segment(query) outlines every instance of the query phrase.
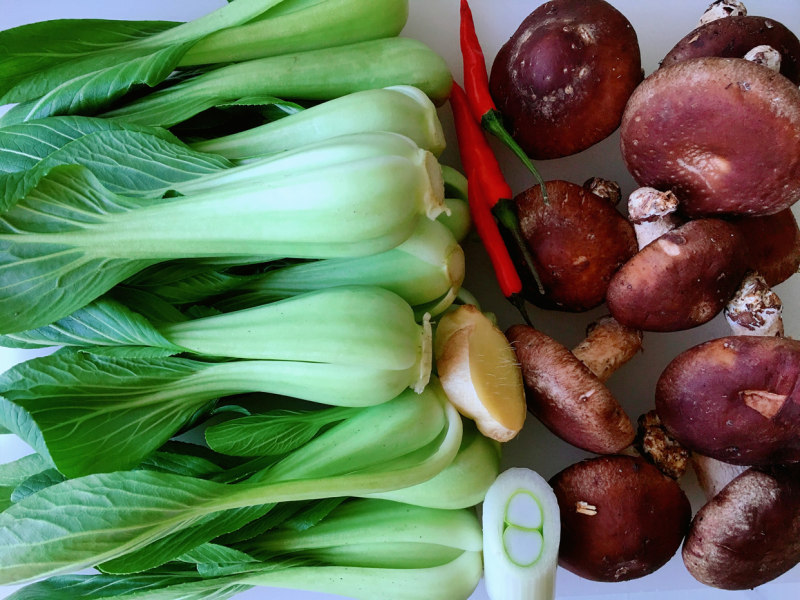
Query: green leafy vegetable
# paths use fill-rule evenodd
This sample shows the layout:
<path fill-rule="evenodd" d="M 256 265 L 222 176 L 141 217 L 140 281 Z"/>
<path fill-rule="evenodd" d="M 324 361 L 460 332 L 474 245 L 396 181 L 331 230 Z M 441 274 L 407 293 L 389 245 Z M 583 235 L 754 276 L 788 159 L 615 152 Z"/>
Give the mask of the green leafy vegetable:
<path fill-rule="evenodd" d="M 401 84 L 417 87 L 439 105 L 448 97 L 452 82 L 452 76 L 444 60 L 423 43 L 409 38 L 395 37 L 241 62 L 220 68 L 159 91 L 107 112 L 102 116 L 148 125 L 173 126 L 206 109 L 250 96 L 274 95 L 279 97 L 320 101 L 363 90 Z M 10 110 L 0 120 L 3 125 L 18 121 L 25 106 Z"/>
<path fill-rule="evenodd" d="M 312 165 L 288 178 L 288 171 L 221 189 L 214 188 L 185 197 L 155 201 L 117 195 L 109 191 L 83 166 L 56 166 L 28 195 L 0 218 L 0 333 L 10 333 L 35 328 L 66 316 L 148 265 L 168 259 L 255 253 L 271 255 L 322 258 L 375 253 L 394 247 L 410 236 L 421 213 L 430 213 L 433 219 L 442 208 L 442 191 L 438 165 L 429 153 L 421 150 L 415 159 L 391 154 L 314 169 Z"/>
<path fill-rule="evenodd" d="M 222 511 L 267 503 L 373 493 L 416 484 L 431 478 L 447 466 L 456 455 L 461 440 L 461 419 L 446 400 L 439 386 L 429 386 L 422 395 L 408 393 L 389 403 L 366 409 L 357 416 L 330 429 L 277 464 L 243 483 L 226 485 L 204 480 L 150 471 L 119 471 L 71 479 L 29 496 L 0 513 L 0 584 L 23 583 L 46 576 L 65 573 L 109 560 L 135 550 L 177 531 L 191 526 L 208 515 Z M 404 415 L 413 414 L 416 409 L 419 427 L 409 427 L 406 418 L 400 420 L 404 442 L 396 435 L 387 448 L 384 433 L 394 411 Z M 429 439 L 431 427 L 422 427 L 430 418 L 431 410 L 440 414 L 445 426 L 433 440 Z M 305 478 L 285 479 L 298 465 L 304 465 Z M 424 437 L 414 436 L 415 430 L 424 430 Z M 54 502 L 60 507 L 58 511 L 51 510 Z"/>
<path fill-rule="evenodd" d="M 417 88 L 405 84 L 384 88 L 363 90 L 344 95 L 316 105 L 282 119 L 227 136 L 195 143 L 194 148 L 201 151 L 218 154 L 233 160 L 241 160 L 297 148 L 338 136 L 368 131 L 392 131 L 409 137 L 420 147 L 430 151 L 438 157 L 444 149 L 445 143 L 443 131 L 435 107 L 427 95 Z"/>
<path fill-rule="evenodd" d="M 0 55 L 0 63 L 5 66 L 5 84 L 0 89 L 0 104 L 21 103 L 2 118 L 4 124 L 35 119 L 58 114 L 93 111 L 112 102 L 138 84 L 153 86 L 164 80 L 175 68 L 184 54 L 200 39 L 220 29 L 245 23 L 277 4 L 281 0 L 239 0 L 194 21 L 176 26 L 134 23 L 126 29 L 119 25 L 102 26 L 96 21 L 92 24 L 99 32 L 89 36 L 86 45 L 68 44 L 72 57 L 64 62 L 59 55 L 51 56 L 61 45 L 56 41 L 75 36 L 76 22 L 45 22 L 26 25 L 0 33 L 0 47 L 6 48 L 7 55 Z M 28 51 L 30 38 L 39 39 L 49 37 L 43 57 L 34 56 Z M 77 26 L 82 32 L 87 27 Z"/>

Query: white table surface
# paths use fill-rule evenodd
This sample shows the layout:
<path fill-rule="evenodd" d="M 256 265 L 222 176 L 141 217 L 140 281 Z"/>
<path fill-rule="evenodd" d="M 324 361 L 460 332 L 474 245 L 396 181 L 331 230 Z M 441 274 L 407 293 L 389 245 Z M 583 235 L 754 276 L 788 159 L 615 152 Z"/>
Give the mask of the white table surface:
<path fill-rule="evenodd" d="M 607 597 L 636 600 L 723 600 L 800 598 L 800 566 L 754 591 L 726 592 L 702 586 L 687 573 L 678 555 L 653 575 L 629 582 L 606 584 L 585 581 L 560 568 L 556 588 L 558 598 L 586 598 Z M 189 20 L 225 4 L 223 0 L 69 0 L 1 0 L 0 5 L 0 29 L 51 18 L 108 18 Z M 609 385 L 633 419 L 652 407 L 654 386 L 660 372 L 677 353 L 697 343 L 727 334 L 727 324 L 720 318 L 687 332 L 645 335 L 644 351 L 611 378 Z M 692 29 L 710 0 L 609 0 L 630 20 L 638 34 L 645 73 L 650 74 L 673 44 Z M 403 34 L 426 42 L 446 59 L 458 81 L 462 81 L 458 37 L 458 0 L 410 0 L 410 19 Z M 519 437 L 505 446 L 504 467 L 525 466 L 537 470 L 546 478 L 588 455 L 558 440 L 531 417 Z M 618 180 L 626 195 L 636 187 L 621 161 L 616 134 L 574 157 L 538 163 L 546 179 L 565 179 L 580 183 L 593 175 Z M 496 52 L 541 0 L 472 0 L 471 6 L 489 67 Z M 468 261 L 466 287 L 478 296 L 485 309 L 496 313 L 502 327 L 521 321 L 513 308 L 504 301 L 492 276 L 487 256 L 476 240 L 471 239 L 464 243 Z M 579 315 L 542 311 L 531 307 L 531 316 L 540 329 L 571 347 L 582 338 L 586 325 L 605 312 L 603 307 Z M 748 14 L 766 16 L 779 20 L 796 33 L 800 33 L 800 0 L 747 0 Z M 787 335 L 800 338 L 800 277 L 796 276 L 776 289 L 783 301 Z M 323 600 L 334 596 L 257 587 L 240 595 L 240 599 Z M 494 144 L 515 193 L 533 184 L 529 176 L 504 148 Z M 0 463 L 12 460 L 31 451 L 12 435 L 0 435 Z M 439 110 L 450 144 L 441 161 L 455 166 L 459 165 L 449 108 Z M 0 372 L 31 354 L 0 348 Z M 685 486 L 696 509 L 701 501 L 695 483 L 686 477 Z M 481 584 L 470 600 L 488 600 Z M 10 594 L 14 587 L 0 587 L 0 599 Z"/>

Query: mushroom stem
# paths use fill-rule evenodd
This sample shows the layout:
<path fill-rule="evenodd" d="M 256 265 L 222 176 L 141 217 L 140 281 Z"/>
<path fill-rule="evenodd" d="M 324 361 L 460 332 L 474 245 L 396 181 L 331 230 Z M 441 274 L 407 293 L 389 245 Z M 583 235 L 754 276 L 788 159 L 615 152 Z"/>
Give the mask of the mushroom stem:
<path fill-rule="evenodd" d="M 733 16 L 743 16 L 747 14 L 747 10 L 744 4 L 738 0 L 717 0 L 712 2 L 701 17 L 699 23 L 701 25 L 723 18 Z"/>
<path fill-rule="evenodd" d="M 744 59 L 766 67 L 776 72 L 780 72 L 781 62 L 782 58 L 780 52 L 771 46 L 767 45 L 758 45 L 745 54 Z"/>
<path fill-rule="evenodd" d="M 609 315 L 597 320 L 589 326 L 585 339 L 572 349 L 573 355 L 589 369 L 600 381 L 605 382 L 618 369 L 632 358 L 641 349 L 643 336 L 641 331 L 624 326 Z"/>
<path fill-rule="evenodd" d="M 724 310 L 725 317 L 734 335 L 784 336 L 784 329 L 782 315 L 782 303 L 779 297 L 768 285 L 764 278 L 757 273 L 750 272 L 744 279 L 741 286 Z"/>
<path fill-rule="evenodd" d="M 593 177 L 584 182 L 583 187 L 598 196 L 609 201 L 613 206 L 617 206 L 622 198 L 621 187 L 617 182 L 599 177 Z"/>
<path fill-rule="evenodd" d="M 751 271 L 746 276 L 737 292 L 724 309 L 724 314 L 733 334 L 739 336 L 773 336 L 782 337 L 784 333 L 782 317 L 782 303 L 779 297 L 769 286 L 761 275 Z M 741 473 L 748 467 L 730 464 L 693 452 L 692 463 L 700 486 L 709 501 L 726 485 Z"/>
<path fill-rule="evenodd" d="M 679 203 L 675 194 L 670 191 L 663 192 L 651 187 L 640 187 L 632 192 L 628 201 L 628 217 L 634 227 L 639 248 L 641 249 L 662 235 L 674 229 L 682 223 L 681 219 L 676 213 Z"/>

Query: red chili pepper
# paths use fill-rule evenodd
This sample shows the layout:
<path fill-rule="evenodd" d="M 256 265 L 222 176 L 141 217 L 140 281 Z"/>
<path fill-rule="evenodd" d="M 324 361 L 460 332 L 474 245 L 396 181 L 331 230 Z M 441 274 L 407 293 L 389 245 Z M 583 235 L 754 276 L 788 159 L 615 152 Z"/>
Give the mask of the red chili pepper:
<path fill-rule="evenodd" d="M 490 258 L 501 291 L 506 298 L 519 309 L 526 322 L 530 322 L 524 307 L 523 286 L 515 264 L 509 253 L 491 210 L 495 206 L 500 206 L 500 199 L 510 199 L 511 190 L 504 178 L 494 155 L 478 125 L 472 117 L 464 90 L 455 82 L 450 97 L 462 163 L 468 180 L 468 201 L 471 215 L 477 231 Z"/>
<path fill-rule="evenodd" d="M 546 187 L 542 178 L 528 156 L 520 147 L 505 128 L 502 121 L 502 114 L 498 111 L 490 94 L 488 77 L 483 53 L 477 36 L 471 11 L 467 0 L 461 0 L 460 11 L 460 42 L 463 61 L 464 81 L 464 87 L 471 111 L 475 119 L 481 126 L 502 141 L 523 163 L 530 171 L 541 186 L 543 200 L 546 204 L 548 200 Z"/>

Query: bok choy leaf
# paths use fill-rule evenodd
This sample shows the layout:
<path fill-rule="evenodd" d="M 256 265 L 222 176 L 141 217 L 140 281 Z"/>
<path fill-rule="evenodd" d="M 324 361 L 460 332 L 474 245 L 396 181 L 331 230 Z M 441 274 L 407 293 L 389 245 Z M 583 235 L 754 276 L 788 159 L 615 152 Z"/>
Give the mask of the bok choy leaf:
<path fill-rule="evenodd" d="M 428 480 L 449 465 L 457 453 L 461 438 L 461 418 L 447 401 L 438 385 L 430 385 L 422 395 L 406 393 L 399 400 L 366 409 L 355 418 L 330 429 L 274 466 L 241 483 L 227 485 L 178 475 L 148 471 L 121 471 L 91 475 L 68 480 L 27 497 L 0 513 L 0 584 L 25 583 L 42 577 L 66 573 L 116 558 L 194 524 L 208 515 L 221 511 L 276 502 L 343 496 L 356 496 L 409 486 Z M 422 409 L 420 426 L 427 420 L 431 404 L 439 411 L 444 426 L 433 441 L 427 441 L 431 428 L 424 426 L 424 438 L 413 439 L 416 428 L 405 425 L 400 431 L 406 441 L 394 440 L 387 448 L 384 434 L 392 411 L 407 412 L 406 406 L 409 402 Z M 304 465 L 305 477 L 286 480 L 285 475 L 299 464 Z"/>

